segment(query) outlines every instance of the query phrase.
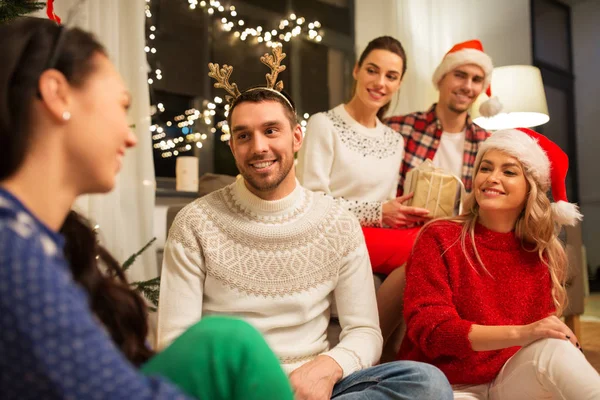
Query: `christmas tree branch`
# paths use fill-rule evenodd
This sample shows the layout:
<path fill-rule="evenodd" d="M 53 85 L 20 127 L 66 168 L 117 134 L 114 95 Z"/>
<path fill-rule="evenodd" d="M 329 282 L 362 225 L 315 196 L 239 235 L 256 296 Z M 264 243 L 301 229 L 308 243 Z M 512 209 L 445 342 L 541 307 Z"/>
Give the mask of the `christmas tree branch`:
<path fill-rule="evenodd" d="M 157 311 L 159 297 L 160 283 L 160 276 L 144 281 L 138 281 L 130 283 L 130 287 L 140 293 L 149 301 L 154 305 L 147 308 L 153 312 Z M 130 257 L 123 263 L 122 268 L 123 271 L 127 271 L 141 254 L 151 246 L 156 239 L 156 237 L 154 237 L 141 249 Z"/>
<path fill-rule="evenodd" d="M 26 0 L 0 0 L 0 23 L 4 23 L 11 20 L 24 15 L 40 10 L 46 7 L 45 2 Z"/>
<path fill-rule="evenodd" d="M 123 263 L 122 267 L 123 271 L 127 271 L 135 261 L 139 255 L 140 256 L 148 247 L 150 247 L 152 244 L 156 239 L 156 237 L 154 237 L 140 250 L 131 256 Z"/>

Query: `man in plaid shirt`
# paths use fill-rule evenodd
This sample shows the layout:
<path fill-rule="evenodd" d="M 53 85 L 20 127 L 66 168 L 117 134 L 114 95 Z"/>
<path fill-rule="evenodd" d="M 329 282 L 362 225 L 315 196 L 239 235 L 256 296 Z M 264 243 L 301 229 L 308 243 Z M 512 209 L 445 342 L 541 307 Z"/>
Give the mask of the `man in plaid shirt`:
<path fill-rule="evenodd" d="M 435 166 L 461 177 L 467 193 L 471 191 L 475 158 L 480 145 L 491 133 L 473 123 L 468 113 L 469 108 L 482 91 L 486 91 L 491 100 L 486 101 L 480 108 L 481 115 L 492 116 L 499 112 L 501 107 L 497 99 L 491 97 L 490 83 L 493 66 L 490 57 L 484 53 L 481 43 L 476 39 L 455 45 L 445 56 L 433 75 L 433 83 L 440 93 L 438 101 L 427 111 L 414 113 L 402 116 L 394 116 L 384 121 L 391 127 L 402 134 L 405 140 L 405 153 L 401 167 L 398 196 L 402 196 L 404 180 L 408 171 L 418 166 L 426 159 L 432 160 Z"/>

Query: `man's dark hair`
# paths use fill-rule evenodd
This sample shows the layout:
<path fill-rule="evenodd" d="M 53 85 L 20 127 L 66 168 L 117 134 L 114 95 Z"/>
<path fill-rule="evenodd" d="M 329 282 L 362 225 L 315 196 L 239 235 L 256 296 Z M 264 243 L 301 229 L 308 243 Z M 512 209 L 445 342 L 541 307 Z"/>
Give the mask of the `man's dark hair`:
<path fill-rule="evenodd" d="M 244 91 L 238 98 L 237 96 L 229 110 L 227 121 L 230 130 L 232 130 L 231 119 L 234 109 L 240 104 L 247 102 L 258 103 L 266 101 L 274 101 L 280 103 L 284 109 L 292 130 L 295 128 L 298 123 L 295 111 L 295 106 L 292 100 L 288 94 L 282 91 L 282 92 L 277 93 L 273 90 L 265 88 L 254 88 L 256 89 Z"/>

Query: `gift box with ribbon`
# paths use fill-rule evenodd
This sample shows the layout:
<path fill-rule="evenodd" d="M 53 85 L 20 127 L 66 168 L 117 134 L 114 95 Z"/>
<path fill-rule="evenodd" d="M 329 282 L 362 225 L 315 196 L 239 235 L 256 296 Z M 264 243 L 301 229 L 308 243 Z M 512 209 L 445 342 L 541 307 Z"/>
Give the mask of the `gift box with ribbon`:
<path fill-rule="evenodd" d="M 464 187 L 460 178 L 442 169 L 436 168 L 430 160 L 426 160 L 422 164 L 408 172 L 404 184 L 404 194 L 414 193 L 413 197 L 409 199 L 407 205 L 415 207 L 427 208 L 430 212 L 430 216 L 434 218 L 454 216 L 458 215 L 461 211 L 461 205 L 464 192 Z"/>

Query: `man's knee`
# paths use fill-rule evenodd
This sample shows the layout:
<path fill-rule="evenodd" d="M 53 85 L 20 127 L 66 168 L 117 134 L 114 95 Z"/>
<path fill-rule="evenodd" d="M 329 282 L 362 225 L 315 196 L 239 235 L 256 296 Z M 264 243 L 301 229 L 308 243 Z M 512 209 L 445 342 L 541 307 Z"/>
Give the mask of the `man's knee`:
<path fill-rule="evenodd" d="M 379 372 L 382 378 L 390 384 L 397 381 L 398 386 L 398 390 L 408 393 L 412 398 L 419 399 L 434 399 L 449 400 L 453 399 L 453 395 L 451 387 L 445 375 L 437 368 L 429 364 L 411 361 L 398 361 L 380 365 L 381 370 Z"/>
<path fill-rule="evenodd" d="M 453 399 L 453 392 L 448 380 L 442 371 L 430 364 L 417 362 L 411 362 L 412 375 L 414 376 L 414 381 L 420 383 L 419 398 L 426 399 L 434 399 L 449 400 Z"/>

